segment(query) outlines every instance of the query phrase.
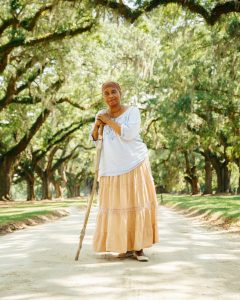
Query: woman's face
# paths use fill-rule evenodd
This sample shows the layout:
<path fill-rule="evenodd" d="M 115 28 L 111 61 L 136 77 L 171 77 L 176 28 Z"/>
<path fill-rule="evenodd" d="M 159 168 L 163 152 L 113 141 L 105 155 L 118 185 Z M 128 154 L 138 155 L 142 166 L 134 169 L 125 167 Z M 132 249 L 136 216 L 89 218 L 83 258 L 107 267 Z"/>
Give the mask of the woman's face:
<path fill-rule="evenodd" d="M 120 103 L 121 94 L 120 93 L 118 89 L 113 87 L 106 87 L 103 91 L 103 98 L 107 105 L 110 107 L 118 106 Z"/>

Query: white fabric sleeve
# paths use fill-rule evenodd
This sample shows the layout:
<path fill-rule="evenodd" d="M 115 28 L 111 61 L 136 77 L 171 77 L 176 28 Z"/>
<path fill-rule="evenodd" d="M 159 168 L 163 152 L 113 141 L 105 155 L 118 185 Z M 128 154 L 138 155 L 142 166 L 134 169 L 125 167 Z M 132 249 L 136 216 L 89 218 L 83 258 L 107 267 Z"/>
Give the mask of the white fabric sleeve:
<path fill-rule="evenodd" d="M 129 114 L 129 118 L 128 121 L 123 124 L 121 124 L 121 133 L 120 137 L 125 140 L 131 140 L 135 138 L 135 137 L 139 135 L 141 123 L 141 118 L 139 109 L 136 107 L 134 107 Z"/>

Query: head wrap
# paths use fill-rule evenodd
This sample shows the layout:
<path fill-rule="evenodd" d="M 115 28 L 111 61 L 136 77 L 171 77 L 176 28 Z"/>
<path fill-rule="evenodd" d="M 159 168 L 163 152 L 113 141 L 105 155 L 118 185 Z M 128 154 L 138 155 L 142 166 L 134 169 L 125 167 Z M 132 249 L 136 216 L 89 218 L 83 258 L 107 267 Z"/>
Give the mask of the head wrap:
<path fill-rule="evenodd" d="M 108 81 L 102 84 L 102 92 L 103 92 L 105 88 L 110 87 L 112 87 L 118 89 L 118 90 L 121 95 L 121 89 L 120 85 L 116 82 L 112 81 Z"/>

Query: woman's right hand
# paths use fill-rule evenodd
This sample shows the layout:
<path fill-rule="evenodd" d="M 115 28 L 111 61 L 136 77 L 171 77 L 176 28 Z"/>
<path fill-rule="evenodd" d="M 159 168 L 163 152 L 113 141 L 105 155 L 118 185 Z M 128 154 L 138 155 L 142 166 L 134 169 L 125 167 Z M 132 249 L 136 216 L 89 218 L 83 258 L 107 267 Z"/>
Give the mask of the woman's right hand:
<path fill-rule="evenodd" d="M 100 127 L 102 124 L 104 126 L 106 124 L 101 121 L 102 120 L 97 119 L 95 123 L 95 126 Z"/>
<path fill-rule="evenodd" d="M 97 119 L 95 122 L 93 131 L 92 132 L 92 137 L 95 142 L 98 138 L 99 133 L 99 129 L 101 125 L 103 126 L 102 129 L 105 125 L 105 123 L 104 123 L 100 120 Z"/>

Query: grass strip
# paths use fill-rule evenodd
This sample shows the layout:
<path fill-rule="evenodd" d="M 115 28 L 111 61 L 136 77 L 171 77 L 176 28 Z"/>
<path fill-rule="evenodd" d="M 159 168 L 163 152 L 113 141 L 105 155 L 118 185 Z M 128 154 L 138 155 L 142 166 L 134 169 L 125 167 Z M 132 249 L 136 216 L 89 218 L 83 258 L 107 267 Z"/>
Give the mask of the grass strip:
<path fill-rule="evenodd" d="M 206 213 L 209 217 L 214 214 L 219 216 L 225 221 L 229 223 L 236 222 L 240 220 L 240 196 L 224 195 L 220 195 L 222 196 L 217 195 L 197 196 L 183 195 L 161 194 L 163 195 L 157 194 L 159 203 L 168 206 L 174 207 L 178 209 L 181 209 L 186 212 L 195 211 L 195 213 L 200 215 Z"/>
<path fill-rule="evenodd" d="M 47 216 L 60 209 L 64 209 L 71 206 L 74 206 L 79 208 L 85 206 L 87 198 L 81 199 L 74 199 L 55 201 L 48 200 L 40 201 L 24 201 L 20 202 L 20 201 L 4 203 L 0 205 L 0 225 L 4 225 L 20 221 L 24 221 L 30 218 L 33 218 L 39 216 Z"/>

